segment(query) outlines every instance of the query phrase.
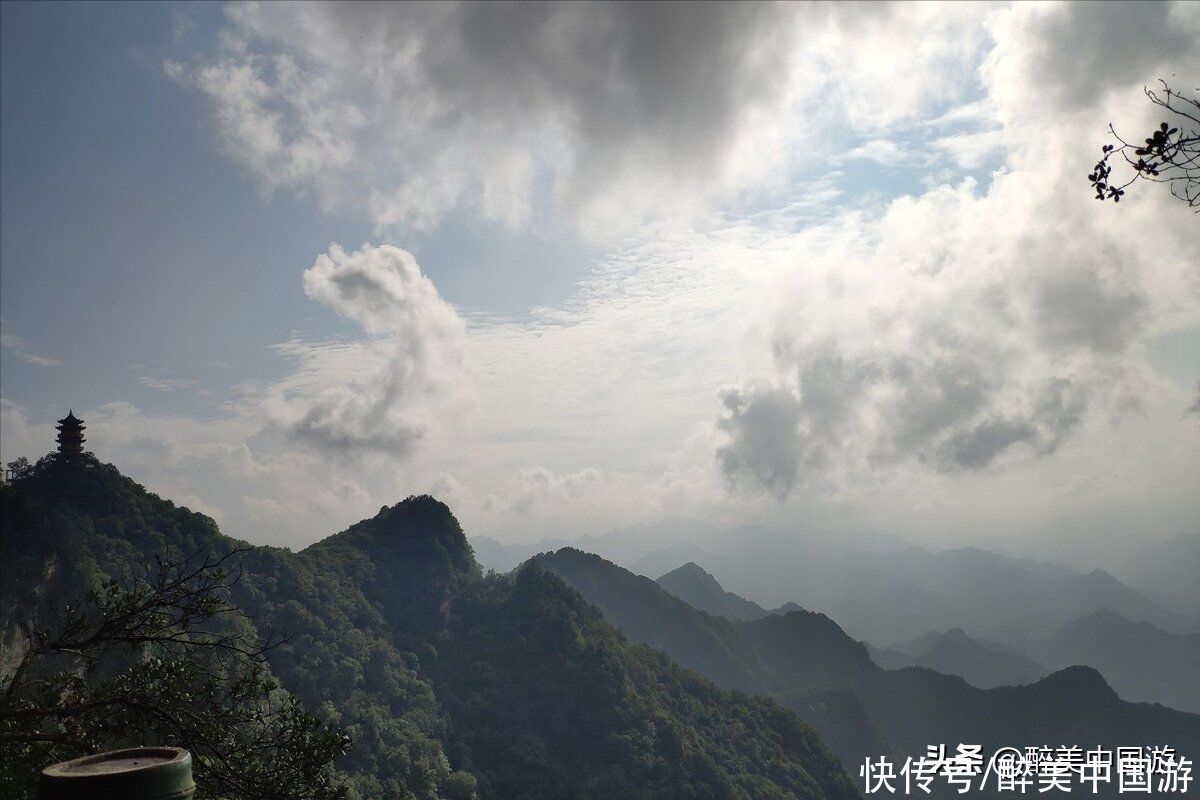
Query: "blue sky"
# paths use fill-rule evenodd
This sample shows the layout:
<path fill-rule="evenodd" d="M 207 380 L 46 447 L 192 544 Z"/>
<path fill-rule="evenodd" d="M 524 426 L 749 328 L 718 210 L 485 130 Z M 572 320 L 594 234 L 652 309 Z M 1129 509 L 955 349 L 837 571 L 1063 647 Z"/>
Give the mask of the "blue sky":
<path fill-rule="evenodd" d="M 274 376 L 285 367 L 268 349 L 297 330 L 318 338 L 347 332 L 338 317 L 311 306 L 296 276 L 333 241 L 356 245 L 375 238 L 369 222 L 350 214 L 322 211 L 307 196 L 264 191 L 219 148 L 203 105 L 167 77 L 161 62 L 214 35 L 224 16 L 220 5 L 124 4 L 5 4 L 0 76 L 4 101 L 0 124 L 4 285 L 1 312 L 5 326 L 37 353 L 53 353 L 68 369 L 46 370 L 5 353 L 6 396 L 27 405 L 46 409 L 136 399 L 162 408 L 200 413 L 218 397 L 156 392 L 136 382 L 143 375 L 196 382 L 219 394 L 242 380 Z M 569 231 L 556 238 L 509 231 L 466 214 L 456 214 L 433 230 L 404 238 L 448 300 L 464 310 L 521 315 L 531 306 L 562 302 L 594 254 Z"/>
<path fill-rule="evenodd" d="M 1052 527 L 1121 529 L 1140 519 L 1156 537 L 1194 528 L 1199 513 L 1186 488 L 1200 478 L 1194 399 L 1200 375 L 1200 307 L 1193 217 L 1149 186 L 1120 207 L 1094 205 L 1081 178 L 1110 120 L 1130 130 L 1151 121 L 1140 87 L 1194 66 L 1194 6 L 712 6 L 696 9 L 591 5 L 520 6 L 131 5 L 7 3 L 0 7 L 0 363 L 5 459 L 49 449 L 49 424 L 69 407 L 88 415 L 96 453 L 249 539 L 297 546 L 416 490 L 438 492 L 475 531 L 512 539 L 585 533 L 657 517 L 881 527 L 932 540 Z M 1077 47 L 1113 41 L 1105 80 L 1055 65 Z M 1171 32 L 1152 47 L 1133 46 L 1157 26 Z M 1159 235 L 1138 241 L 1123 232 L 1152 225 Z"/>

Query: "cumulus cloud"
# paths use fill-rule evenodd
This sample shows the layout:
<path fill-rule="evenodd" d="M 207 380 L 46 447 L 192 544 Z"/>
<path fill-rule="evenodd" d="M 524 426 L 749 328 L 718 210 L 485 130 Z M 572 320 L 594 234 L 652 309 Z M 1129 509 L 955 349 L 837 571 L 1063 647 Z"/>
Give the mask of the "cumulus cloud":
<path fill-rule="evenodd" d="M 800 401 L 796 393 L 783 386 L 751 386 L 745 387 L 729 387 L 721 391 L 720 395 L 727 414 L 717 422 L 718 429 L 728 435 L 730 440 L 716 452 L 723 473 L 730 478 L 744 474 L 757 484 L 781 496 L 786 496 L 794 485 L 800 463 L 812 459 L 812 454 L 804 453 L 806 443 L 801 434 L 801 414 Z"/>
<path fill-rule="evenodd" d="M 332 248 L 305 273 L 306 294 L 362 330 L 353 338 L 279 343 L 289 368 L 283 378 L 250 385 L 211 420 L 163 416 L 120 403 L 86 411 L 96 450 L 168 496 L 187 497 L 258 541 L 302 544 L 415 491 L 447 496 L 469 531 L 515 538 L 576 535 L 657 517 L 974 531 L 981 526 L 1044 525 L 1066 509 L 1082 519 L 1146 520 L 1145 506 L 1170 510 L 1162 519 L 1194 519 L 1199 427 L 1178 418 L 1195 396 L 1160 380 L 1140 359 L 1147 338 L 1200 324 L 1195 218 L 1150 186 L 1115 207 L 1091 201 L 1084 179 L 1110 120 L 1135 131 L 1151 120 L 1140 85 L 1195 66 L 1196 4 L 1124 6 L 931 4 L 815 5 L 233 5 L 217 44 L 166 69 L 207 99 L 227 149 L 269 189 L 307 194 L 326 208 L 355 211 L 389 233 L 435 227 L 451 210 L 532 229 L 542 213 L 565 213 L 591 231 L 618 232 L 569 300 L 518 319 L 458 318 L 407 252 L 394 247 Z M 5 400 L 3 447 L 52 442 L 51 430 Z M 1074 67 L 1116 48 L 1111 70 Z M 481 400 L 467 415 L 456 405 L 473 390 Z"/>
<path fill-rule="evenodd" d="M 1003 150 L 1006 163 L 983 191 L 971 181 L 892 201 L 878 217 L 852 214 L 801 235 L 811 241 L 796 269 L 780 284 L 778 311 L 768 339 L 778 375 L 724 390 L 717 462 L 728 482 L 782 496 L 813 481 L 893 480 L 903 466 L 958 473 L 1029 462 L 1054 453 L 1096 417 L 1117 418 L 1151 388 L 1132 345 L 1155 333 L 1195 323 L 1200 294 L 1194 266 L 1200 258 L 1189 213 L 1165 193 L 1143 193 L 1133 206 L 1098 207 L 1079 186 L 1093 147 L 1079 139 L 1083 119 L 1101 144 L 1104 124 L 1115 117 L 1136 130 L 1146 123 L 1142 84 L 1166 68 L 1197 63 L 1192 46 L 1200 26 L 1177 19 L 1155 47 L 1135 46 L 1128 32 L 1178 15 L 1174 6 L 1081 7 L 1024 5 L 993 15 L 990 24 L 995 43 L 981 67 L 989 97 L 987 118 L 1001 127 L 980 135 L 986 147 L 935 142 L 970 167 L 984 151 Z M 1068 30 L 1088 53 L 1118 52 L 1112 70 L 1049 69 L 1074 49 L 1061 46 Z M 1154 238 L 1129 236 L 1143 224 L 1155 228 Z"/>
<path fill-rule="evenodd" d="M 21 456 L 35 460 L 40 452 L 44 452 L 45 443 L 54 441 L 54 428 L 52 424 L 46 423 L 38 424 L 31 421 L 27 410 L 18 404 L 6 398 L 0 398 L 0 430 L 3 434 L 0 438 L 0 461 L 7 462 Z"/>
<path fill-rule="evenodd" d="M 280 345 L 277 350 L 296 364 L 292 374 L 268 388 L 264 402 L 269 417 L 296 441 L 334 455 L 346 456 L 371 451 L 398 457 L 406 456 L 427 431 L 438 408 L 461 398 L 466 377 L 463 349 L 465 325 L 455 310 L 443 300 L 410 253 L 391 245 L 367 246 L 349 253 L 335 244 L 303 274 L 306 294 L 361 326 L 370 338 L 361 341 L 310 343 L 294 340 Z"/>
<path fill-rule="evenodd" d="M 767 4 L 564 3 L 560 4 L 248 4 L 230 6 L 221 46 L 197 60 L 166 62 L 167 73 L 208 96 L 227 149 L 272 188 L 285 187 L 313 194 L 327 208 L 353 207 L 368 214 L 379 229 L 424 229 L 460 206 L 512 227 L 529 221 L 538 205 L 555 205 L 579 219 L 593 234 L 695 209 L 706 200 L 727 201 L 814 156 L 813 137 L 823 123 L 883 128 L 962 94 L 958 75 L 983 45 L 978 11 L 968 6 L 854 6 Z M 896 52 L 905 52 L 905 71 L 893 66 Z"/>
<path fill-rule="evenodd" d="M 489 497 L 489 504 L 492 508 L 528 515 L 546 503 L 560 503 L 581 498 L 589 493 L 589 489 L 603 482 L 603 474 L 598 470 L 590 468 L 564 475 L 558 475 L 543 467 L 535 467 L 520 470 L 514 478 L 512 495 L 502 500 L 493 495 Z"/>

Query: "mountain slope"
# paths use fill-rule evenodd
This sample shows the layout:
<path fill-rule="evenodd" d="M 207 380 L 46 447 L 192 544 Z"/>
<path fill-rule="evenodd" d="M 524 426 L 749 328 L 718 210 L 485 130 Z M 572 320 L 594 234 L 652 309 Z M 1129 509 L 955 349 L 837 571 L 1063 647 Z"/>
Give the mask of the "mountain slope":
<path fill-rule="evenodd" d="M 722 686 L 760 692 L 782 691 L 787 686 L 765 669 L 736 624 L 695 609 L 672 595 L 655 582 L 632 573 L 601 558 L 569 547 L 556 552 L 538 555 L 533 561 L 560 576 L 594 605 L 631 640 L 660 650 L 680 662 Z M 845 765 L 852 768 L 868 755 L 877 757 L 890 749 L 853 693 L 813 686 L 804 691 L 792 692 L 787 705 L 816 729 Z"/>
<path fill-rule="evenodd" d="M 631 645 L 562 580 L 532 567 L 511 577 L 483 577 L 450 510 L 432 498 L 415 496 L 298 553 L 274 548 L 252 548 L 236 557 L 241 574 L 232 598 L 262 632 L 272 628 L 295 636 L 270 654 L 270 667 L 282 684 L 321 716 L 348 729 L 355 743 L 339 766 L 354 798 L 438 798 L 454 769 L 474 775 L 480 798 L 626 798 L 689 797 L 809 799 L 855 797 L 853 782 L 811 730 L 778 704 L 719 689 L 658 653 Z M 13 621 L 44 612 L 51 602 L 69 600 L 99 576 L 135 576 L 159 554 L 191 556 L 226 552 L 241 544 L 221 535 L 212 520 L 152 495 L 110 467 L 92 460 L 65 480 L 42 474 L 0 488 L 0 610 L 11 642 Z"/>
<path fill-rule="evenodd" d="M 724 690 L 678 666 L 661 652 L 629 645 L 578 593 L 535 563 L 519 569 L 513 581 L 490 580 L 461 595 L 454 632 L 441 647 L 435 681 L 450 721 L 449 750 L 469 754 L 468 764 L 490 764 L 485 774 L 491 797 L 657 798 L 661 797 L 786 798 L 846 798 L 857 795 L 849 779 L 809 727 L 774 702 Z"/>
<path fill-rule="evenodd" d="M 534 561 L 562 578 L 601 610 L 607 619 L 614 621 L 631 640 L 666 652 L 682 666 L 696 671 L 722 686 L 753 692 L 768 689 L 770 680 L 752 653 L 747 650 L 729 621 L 698 610 L 668 593 L 653 581 L 616 567 L 598 556 L 569 547 L 556 552 L 539 555 Z"/>
<path fill-rule="evenodd" d="M 1117 747 L 1128 741 L 1169 743 L 1190 757 L 1200 756 L 1200 716 L 1161 707 L 1122 701 L 1094 668 L 1075 667 L 1057 672 L 1032 685 L 985 690 L 969 685 L 964 679 L 921 668 L 886 671 L 872 662 L 866 646 L 853 640 L 829 617 L 814 612 L 794 611 L 733 624 L 737 638 L 768 674 L 784 702 L 802 714 L 809 713 L 813 692 L 851 691 L 891 747 L 900 753 L 919 754 L 931 743 L 979 743 L 989 747 L 1039 745 L 1046 743 Z M 635 640 L 644 637 L 670 654 L 671 639 L 660 635 L 645 620 L 661 617 L 652 606 L 679 602 L 657 586 L 658 595 L 646 587 L 635 595 L 624 590 L 629 579 L 641 579 L 601 558 L 576 553 L 570 557 L 574 568 L 563 576 Z M 843 731 L 854 727 L 841 720 Z M 837 737 L 824 733 L 829 742 Z"/>
<path fill-rule="evenodd" d="M 1117 575 L 1131 585 L 1183 602 L 1182 609 L 1192 616 L 1200 615 L 1200 540 L 1200 534 L 1186 534 L 1141 548 L 1138 553 L 1120 568 Z"/>
<path fill-rule="evenodd" d="M 895 644 L 884 650 L 870 648 L 872 660 L 888 670 L 912 666 L 922 666 L 945 674 L 963 676 L 971 685 L 983 688 L 1032 683 L 1047 674 L 1046 668 L 1013 648 L 969 636 L 958 627 L 945 632 L 933 632 L 908 642 Z"/>
<path fill-rule="evenodd" d="M 1071 621 L 1052 636 L 1028 647 L 1050 666 L 1060 667 L 1075 664 L 1088 664 L 1100 669 L 1120 694 L 1129 699 L 1161 703 L 1183 710 L 1200 712 L 1200 634 L 1183 635 L 1166 632 L 1147 622 L 1133 622 L 1106 608 L 1090 615 Z"/>
<path fill-rule="evenodd" d="M 713 576 L 693 562 L 689 562 L 659 577 L 656 582 L 667 591 L 694 608 L 732 620 L 752 620 L 766 616 L 768 612 L 759 605 L 723 589 Z"/>
<path fill-rule="evenodd" d="M 1174 633 L 1200 632 L 1200 611 L 1157 599 L 1158 594 L 1140 592 L 1105 572 L 1082 573 L 1060 566 L 969 547 L 935 552 L 876 537 L 746 526 L 726 531 L 702 523 L 675 521 L 656 525 L 644 525 L 572 542 L 567 545 L 597 554 L 638 574 L 660 575 L 690 561 L 700 564 L 727 590 L 769 609 L 790 602 L 827 614 L 853 636 L 879 646 L 938 630 L 961 628 L 978 637 L 1014 646 L 1027 639 L 1049 636 L 1068 621 L 1107 607 L 1134 621 L 1147 621 Z M 1174 566 L 1181 583 L 1190 580 L 1185 567 Z M 544 543 L 538 550 L 557 550 L 567 543 Z"/>

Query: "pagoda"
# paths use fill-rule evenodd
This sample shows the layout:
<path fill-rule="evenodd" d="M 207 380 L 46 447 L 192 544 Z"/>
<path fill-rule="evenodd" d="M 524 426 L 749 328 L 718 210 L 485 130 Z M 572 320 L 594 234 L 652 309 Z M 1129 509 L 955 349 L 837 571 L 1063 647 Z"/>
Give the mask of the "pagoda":
<path fill-rule="evenodd" d="M 78 463 L 82 460 L 84 439 L 83 432 L 85 428 L 83 421 L 73 415 L 73 411 L 69 411 L 68 415 L 57 422 L 58 461 L 62 463 Z"/>

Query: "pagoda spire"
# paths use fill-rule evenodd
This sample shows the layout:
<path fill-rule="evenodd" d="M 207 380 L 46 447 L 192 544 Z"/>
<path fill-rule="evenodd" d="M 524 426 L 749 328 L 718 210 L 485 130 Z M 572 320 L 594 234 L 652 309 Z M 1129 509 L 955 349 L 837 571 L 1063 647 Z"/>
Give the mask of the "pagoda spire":
<path fill-rule="evenodd" d="M 68 415 L 57 422 L 58 461 L 65 463 L 77 463 L 82 460 L 85 428 L 83 421 L 73 415 L 73 410 L 69 410 Z"/>

